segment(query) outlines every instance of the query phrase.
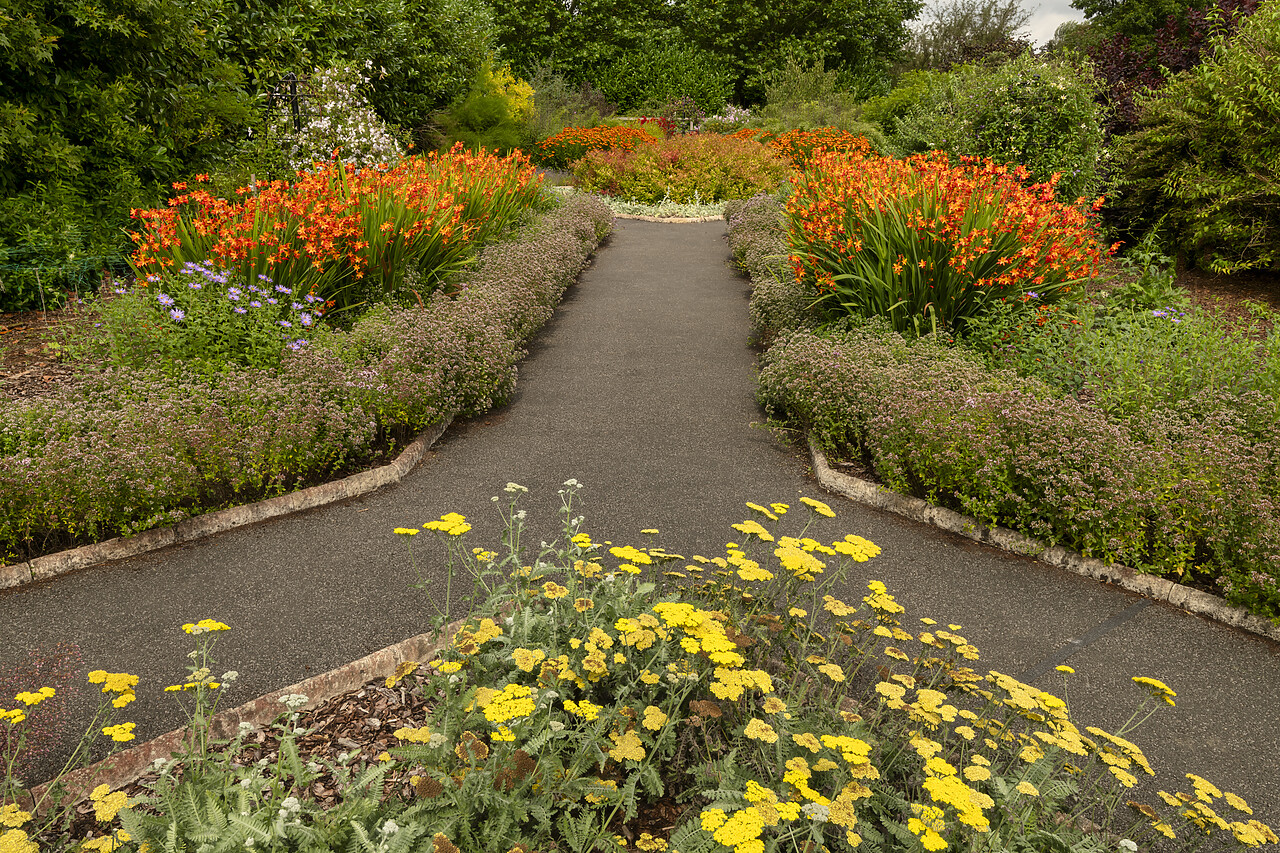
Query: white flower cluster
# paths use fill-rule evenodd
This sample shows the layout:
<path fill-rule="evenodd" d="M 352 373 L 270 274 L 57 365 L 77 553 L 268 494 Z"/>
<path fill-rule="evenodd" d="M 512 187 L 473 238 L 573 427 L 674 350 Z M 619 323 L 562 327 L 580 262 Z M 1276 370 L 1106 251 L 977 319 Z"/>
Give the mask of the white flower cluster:
<path fill-rule="evenodd" d="M 380 118 L 360 91 L 369 84 L 373 66 L 367 62 L 363 70 L 350 66 L 338 66 L 316 71 L 301 89 L 306 91 L 298 105 L 301 116 L 301 129 L 295 130 L 289 105 L 278 108 L 275 118 L 291 167 L 298 170 L 308 169 L 315 162 L 325 163 L 336 158 L 353 167 L 372 167 L 384 164 L 390 166 L 404 157 L 404 150 L 391 127 Z"/>

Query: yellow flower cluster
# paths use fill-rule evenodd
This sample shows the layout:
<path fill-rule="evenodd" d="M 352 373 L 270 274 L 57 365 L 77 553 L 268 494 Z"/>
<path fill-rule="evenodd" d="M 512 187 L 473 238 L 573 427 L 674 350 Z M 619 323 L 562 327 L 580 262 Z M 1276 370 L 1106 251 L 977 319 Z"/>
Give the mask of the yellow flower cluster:
<path fill-rule="evenodd" d="M 126 742 L 135 739 L 133 731 L 135 727 L 135 723 L 131 722 L 126 722 L 102 728 L 102 734 L 108 736 L 115 742 Z"/>
<path fill-rule="evenodd" d="M 122 791 L 111 792 L 109 785 L 103 784 L 96 787 L 89 795 L 94 808 L 95 817 L 98 822 L 107 823 L 114 820 L 120 810 L 128 805 L 128 796 Z"/>
<path fill-rule="evenodd" d="M 20 702 L 29 707 L 37 705 L 49 698 L 52 698 L 55 694 L 54 688 L 45 686 L 34 692 L 23 691 L 16 694 L 15 699 Z"/>
<path fill-rule="evenodd" d="M 823 516 L 830 518 L 836 517 L 834 511 L 826 503 L 806 497 L 801 497 L 800 501 L 807 506 L 817 514 Z"/>
<path fill-rule="evenodd" d="M 616 761 L 632 760 L 639 761 L 644 759 L 646 752 L 637 734 L 633 730 L 623 733 L 613 732 L 610 736 L 616 746 L 607 753 Z"/>
<path fill-rule="evenodd" d="M 199 635 L 205 633 L 230 630 L 229 626 L 223 623 L 213 619 L 202 619 L 195 623 L 187 623 L 182 626 L 182 630 L 188 634 L 193 635 Z"/>
<path fill-rule="evenodd" d="M 414 743 L 428 743 L 432 733 L 428 727 L 424 726 L 417 728 L 401 727 L 394 732 L 394 737 L 402 741 Z"/>
<path fill-rule="evenodd" d="M 849 533 L 840 541 L 835 542 L 832 547 L 836 552 L 847 556 L 858 562 L 865 562 L 877 556 L 881 553 L 880 547 L 866 539 Z"/>
<path fill-rule="evenodd" d="M 493 697 L 482 709 L 485 717 L 492 723 L 504 723 L 510 720 L 531 715 L 536 707 L 530 687 L 518 684 L 507 684 L 502 691 Z"/>
<path fill-rule="evenodd" d="M 451 512 L 440 517 L 440 519 L 422 524 L 423 529 L 438 531 L 451 536 L 459 536 L 471 530 L 471 525 L 466 522 L 466 517 L 457 513 Z"/>
<path fill-rule="evenodd" d="M 473 630 L 464 626 L 457 631 L 454 636 L 454 646 L 458 652 L 464 655 L 475 655 L 484 644 L 503 635 L 503 630 L 492 619 L 486 618 Z"/>

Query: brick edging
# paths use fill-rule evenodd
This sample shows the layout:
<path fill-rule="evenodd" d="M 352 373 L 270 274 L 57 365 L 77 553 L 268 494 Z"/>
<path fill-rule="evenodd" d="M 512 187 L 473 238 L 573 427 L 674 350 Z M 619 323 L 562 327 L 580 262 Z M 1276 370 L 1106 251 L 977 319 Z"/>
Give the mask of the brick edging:
<path fill-rule="evenodd" d="M 217 533 L 370 493 L 383 486 L 398 482 L 416 466 L 454 420 L 451 416 L 408 445 L 392 462 L 337 480 L 264 500 L 199 515 L 167 527 L 151 529 L 129 537 L 121 537 L 44 556 L 22 563 L 0 566 L 0 591 L 53 577 L 95 564 L 132 557 L 172 545 L 200 539 Z"/>
<path fill-rule="evenodd" d="M 1041 562 L 1099 580 L 1208 618 L 1276 640 L 1280 640 L 1280 626 L 1241 607 L 1233 606 L 1220 597 L 1152 575 L 1144 574 L 1126 566 L 1112 564 L 1082 555 L 1061 546 L 1049 546 L 1029 536 L 1001 527 L 989 527 L 972 518 L 948 509 L 935 506 L 921 499 L 903 496 L 880 485 L 833 470 L 811 433 L 807 438 L 815 476 L 822 487 L 857 502 L 891 512 L 1011 552 L 1033 557 Z"/>
<path fill-rule="evenodd" d="M 353 662 L 261 696 L 234 708 L 217 713 L 211 720 L 210 736 L 219 739 L 231 739 L 242 722 L 257 727 L 267 725 L 286 711 L 279 700 L 289 694 L 303 694 L 309 698 L 303 709 L 312 709 L 328 700 L 354 690 L 373 680 L 391 675 L 400 663 L 413 660 L 425 661 L 455 633 L 465 620 L 459 619 L 443 627 L 439 633 L 423 633 L 373 653 Z M 69 773 L 61 780 L 68 794 L 62 805 L 81 801 L 97 785 L 106 784 L 114 791 L 133 783 L 150 770 L 157 759 L 167 760 L 180 750 L 188 731 L 185 726 L 117 753 L 99 762 Z M 33 800 L 40 801 L 51 782 L 46 782 L 31 789 Z"/>

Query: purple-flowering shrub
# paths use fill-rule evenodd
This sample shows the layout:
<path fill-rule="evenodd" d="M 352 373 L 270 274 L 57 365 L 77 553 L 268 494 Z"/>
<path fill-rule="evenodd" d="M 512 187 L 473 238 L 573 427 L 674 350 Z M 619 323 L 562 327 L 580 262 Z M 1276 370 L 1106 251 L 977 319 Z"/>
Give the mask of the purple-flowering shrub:
<path fill-rule="evenodd" d="M 788 261 L 788 249 L 781 229 L 784 201 L 779 194 L 761 194 L 745 200 L 732 200 L 725 203 L 725 216 L 729 226 L 729 241 L 736 263 L 752 280 L 749 312 L 753 328 L 765 341 L 782 332 L 801 327 L 818 325 L 820 317 L 810 309 L 814 297 L 798 283 Z"/>
<path fill-rule="evenodd" d="M 376 460 L 410 435 L 453 414 L 478 414 L 511 392 L 524 340 L 541 326 L 612 223 L 612 212 L 597 200 L 576 196 L 506 241 L 486 246 L 473 270 L 460 280 L 455 299 L 436 293 L 422 308 L 375 310 L 346 333 L 328 330 L 273 369 L 230 368 L 219 376 L 172 378 L 153 370 L 111 369 L 55 396 L 11 405 L 0 412 L 0 550 L 10 558 L 24 559 L 72 545 L 139 531 L 215 508 L 294 490 Z"/>

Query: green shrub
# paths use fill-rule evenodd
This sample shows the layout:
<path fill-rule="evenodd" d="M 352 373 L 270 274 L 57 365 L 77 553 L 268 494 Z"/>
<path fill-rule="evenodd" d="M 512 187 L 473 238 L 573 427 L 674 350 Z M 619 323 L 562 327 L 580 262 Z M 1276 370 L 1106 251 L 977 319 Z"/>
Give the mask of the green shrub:
<path fill-rule="evenodd" d="M 788 164 L 773 151 L 757 142 L 712 134 L 690 134 L 666 139 L 628 151 L 610 150 L 588 152 L 573 169 L 582 189 L 653 205 L 665 199 L 677 202 L 708 201 L 749 197 L 759 192 L 773 190 L 784 180 L 789 171 Z"/>
<path fill-rule="evenodd" d="M 702 111 L 709 114 L 717 112 L 724 107 L 733 91 L 731 74 L 710 54 L 680 39 L 651 39 L 600 66 L 591 77 L 608 100 L 616 104 L 621 112 L 629 114 L 653 111 L 680 97 L 690 97 Z"/>
<path fill-rule="evenodd" d="M 894 120 L 889 130 L 892 143 L 904 153 L 943 150 L 953 155 L 987 157 L 999 163 L 1025 166 L 1035 181 L 1044 182 L 1059 173 L 1058 195 L 1067 202 L 1096 193 L 1100 180 L 1098 166 L 1103 144 L 1102 109 L 1097 103 L 1098 83 L 1090 69 L 1065 58 L 1038 58 L 1029 53 L 996 67 L 964 66 L 951 72 L 945 85 L 931 77 L 927 93 L 913 110 Z"/>
<path fill-rule="evenodd" d="M 1132 240 L 1161 224 L 1195 263 L 1217 273 L 1280 266 L 1280 75 L 1274 56 L 1280 48 L 1280 8 L 1264 3 L 1227 44 L 1219 40 L 1212 55 L 1196 67 L 1173 78 L 1164 88 L 1141 103 L 1140 129 L 1118 140 L 1112 159 L 1117 164 L 1107 216 Z"/>
<path fill-rule="evenodd" d="M 832 127 L 862 135 L 876 132 L 860 120 L 857 94 L 841 89 L 839 72 L 825 70 L 822 59 L 818 58 L 806 65 L 793 55 L 788 55 L 783 64 L 771 73 L 765 85 L 765 102 L 749 123 L 775 135 L 798 129 L 809 131 Z"/>
<path fill-rule="evenodd" d="M 885 129 L 892 129 L 897 122 L 931 100 L 934 90 L 947 85 L 950 78 L 948 73 L 928 70 L 913 70 L 902 74 L 888 93 L 868 99 L 861 104 L 860 114 L 863 120 L 874 123 Z"/>
<path fill-rule="evenodd" d="M 468 93 L 442 114 L 440 122 L 445 138 L 445 149 L 455 141 L 460 141 L 469 148 L 506 152 L 529 147 L 533 141 L 527 133 L 533 111 L 534 90 L 526 81 L 515 78 L 506 67 L 494 67 L 491 59 L 481 65 Z"/>

